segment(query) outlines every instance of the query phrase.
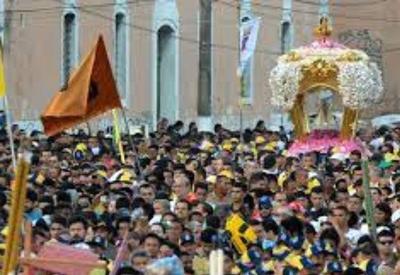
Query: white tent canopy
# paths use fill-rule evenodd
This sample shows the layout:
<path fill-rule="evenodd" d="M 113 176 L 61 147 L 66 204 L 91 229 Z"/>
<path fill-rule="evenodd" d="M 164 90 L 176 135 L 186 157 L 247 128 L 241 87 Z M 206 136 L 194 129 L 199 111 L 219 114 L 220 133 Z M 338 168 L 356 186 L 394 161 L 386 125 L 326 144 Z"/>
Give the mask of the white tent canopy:
<path fill-rule="evenodd" d="M 373 127 L 378 128 L 382 126 L 386 126 L 393 127 L 397 125 L 400 125 L 400 114 L 388 114 L 382 116 L 376 117 L 371 120 Z"/>

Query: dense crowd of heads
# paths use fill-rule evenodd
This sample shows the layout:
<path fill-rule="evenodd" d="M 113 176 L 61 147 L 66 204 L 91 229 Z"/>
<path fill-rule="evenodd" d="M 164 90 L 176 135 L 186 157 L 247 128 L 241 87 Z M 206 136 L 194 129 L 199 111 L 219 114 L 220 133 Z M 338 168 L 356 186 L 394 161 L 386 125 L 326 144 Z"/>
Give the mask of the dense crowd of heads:
<path fill-rule="evenodd" d="M 25 218 L 33 223 L 32 252 L 37 254 L 48 243 L 57 242 L 83 249 L 90 249 L 111 265 L 124 241 L 128 246 L 123 261 L 117 266 L 118 274 L 210 274 L 210 252 L 219 249 L 223 250 L 223 274 L 400 274 L 396 266 L 400 250 L 400 128 L 387 128 L 359 130 L 358 137 L 368 149 L 368 163 L 363 167 L 364 156 L 358 150 L 346 155 L 333 148 L 326 154 L 312 152 L 299 156 L 289 156 L 287 150 L 293 140 L 292 136 L 282 128 L 270 129 L 260 120 L 254 129 L 247 129 L 241 134 L 216 124 L 213 132 L 199 132 L 195 123 L 185 126 L 181 121 L 172 124 L 162 119 L 156 130 L 147 137 L 137 133 L 123 138 L 124 159 L 110 134 L 100 131 L 93 136 L 80 131 L 76 134 L 62 134 L 49 138 L 36 131 L 29 133 L 14 128 L 14 140 L 18 153 L 27 150 L 32 153 L 27 196 L 25 204 Z M 0 226 L 4 243 L 7 233 L 11 182 L 14 176 L 8 139 L 5 131 L 0 131 Z M 363 177 L 368 166 L 372 202 L 371 218 L 376 222 L 376 231 L 369 224 Z"/>

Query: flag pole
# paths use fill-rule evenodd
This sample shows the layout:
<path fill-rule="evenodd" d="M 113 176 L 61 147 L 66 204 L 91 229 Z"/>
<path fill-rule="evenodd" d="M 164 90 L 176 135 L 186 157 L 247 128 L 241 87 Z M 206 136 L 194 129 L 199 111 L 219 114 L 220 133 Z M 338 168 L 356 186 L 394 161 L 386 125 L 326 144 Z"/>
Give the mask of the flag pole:
<path fill-rule="evenodd" d="M 241 72 L 239 75 L 239 85 L 240 89 L 239 96 L 239 112 L 240 142 L 244 141 L 243 140 L 242 136 L 243 128 L 243 110 L 242 97 L 244 93 L 243 76 Z M 241 12 L 241 1 L 242 0 L 238 1 L 238 10 L 237 14 L 238 22 L 238 61 L 239 69 L 241 66 L 241 29 L 242 25 Z"/>
<path fill-rule="evenodd" d="M 6 120 L 7 130 L 9 138 L 10 147 L 11 151 L 13 168 L 14 172 L 16 171 L 16 159 L 14 143 L 13 139 L 13 135 L 11 125 L 11 113 L 9 109 L 9 103 L 8 105 L 7 95 L 5 94 L 3 98 L 4 100 L 4 104 Z"/>
<path fill-rule="evenodd" d="M 138 151 L 137 151 L 135 146 L 134 145 L 130 132 L 130 130 L 126 114 L 124 107 L 123 106 L 120 110 L 123 117 L 124 122 L 128 136 L 128 140 L 129 144 L 133 151 L 134 155 L 135 164 L 137 172 L 138 172 L 138 176 L 141 177 L 142 173 L 139 161 Z"/>
<path fill-rule="evenodd" d="M 376 223 L 374 217 L 374 209 L 371 192 L 370 187 L 370 185 L 368 163 L 367 157 L 364 154 L 362 162 L 363 178 L 363 187 L 365 203 L 366 211 L 366 216 L 370 234 L 375 241 L 376 239 Z"/>

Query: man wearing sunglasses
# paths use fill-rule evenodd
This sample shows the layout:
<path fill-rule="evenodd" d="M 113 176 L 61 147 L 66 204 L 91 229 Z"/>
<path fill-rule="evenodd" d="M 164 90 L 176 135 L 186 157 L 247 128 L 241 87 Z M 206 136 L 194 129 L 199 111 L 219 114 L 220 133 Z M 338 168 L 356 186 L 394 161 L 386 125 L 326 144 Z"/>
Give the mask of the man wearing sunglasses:
<path fill-rule="evenodd" d="M 388 228 L 384 228 L 378 231 L 377 240 L 378 249 L 381 262 L 378 268 L 377 274 L 393 274 L 397 262 L 397 258 L 394 252 L 394 233 Z"/>

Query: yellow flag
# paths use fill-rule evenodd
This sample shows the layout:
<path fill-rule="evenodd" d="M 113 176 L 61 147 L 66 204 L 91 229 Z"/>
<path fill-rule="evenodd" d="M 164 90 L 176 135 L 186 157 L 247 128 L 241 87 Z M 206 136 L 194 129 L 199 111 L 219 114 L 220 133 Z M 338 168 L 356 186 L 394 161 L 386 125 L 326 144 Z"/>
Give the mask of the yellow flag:
<path fill-rule="evenodd" d="M 1 50 L 0 55 L 0 97 L 1 97 L 5 96 L 6 90 L 5 76 L 4 72 L 3 57 L 3 49 L 4 48 L 0 47 Z"/>
<path fill-rule="evenodd" d="M 115 146 L 118 148 L 120 155 L 121 161 L 124 165 L 125 161 L 125 156 L 121 140 L 120 129 L 119 130 L 118 114 L 116 110 L 115 109 L 112 111 L 113 115 L 114 126 L 113 137 Z"/>

